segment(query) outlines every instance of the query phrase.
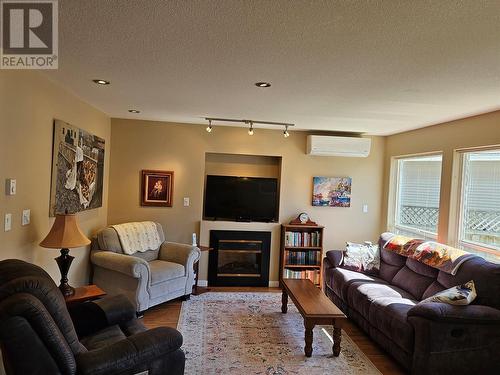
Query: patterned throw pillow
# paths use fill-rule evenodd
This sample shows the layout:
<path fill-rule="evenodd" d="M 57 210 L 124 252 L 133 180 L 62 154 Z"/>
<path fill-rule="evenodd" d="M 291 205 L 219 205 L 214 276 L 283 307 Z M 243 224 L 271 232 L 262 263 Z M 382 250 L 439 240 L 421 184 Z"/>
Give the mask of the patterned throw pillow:
<path fill-rule="evenodd" d="M 465 283 L 442 291 L 437 293 L 430 297 L 429 297 L 421 302 L 440 302 L 447 303 L 453 305 L 468 305 L 475 299 L 477 295 L 474 284 L 473 280 L 472 280 Z"/>
<path fill-rule="evenodd" d="M 344 253 L 343 264 L 342 263 L 343 268 L 355 271 L 374 274 L 378 274 L 380 265 L 380 254 L 378 245 L 372 245 L 372 243 L 367 241 L 363 244 L 359 244 L 346 242 L 346 252 Z"/>

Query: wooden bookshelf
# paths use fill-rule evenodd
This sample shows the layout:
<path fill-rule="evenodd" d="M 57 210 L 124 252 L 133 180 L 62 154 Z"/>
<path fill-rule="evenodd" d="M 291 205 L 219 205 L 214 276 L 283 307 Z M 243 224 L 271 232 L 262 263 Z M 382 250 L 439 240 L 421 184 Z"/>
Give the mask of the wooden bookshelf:
<path fill-rule="evenodd" d="M 324 227 L 317 225 L 282 224 L 281 229 L 279 281 L 281 286 L 283 278 L 308 278 L 321 288 L 322 280 L 323 247 Z"/>

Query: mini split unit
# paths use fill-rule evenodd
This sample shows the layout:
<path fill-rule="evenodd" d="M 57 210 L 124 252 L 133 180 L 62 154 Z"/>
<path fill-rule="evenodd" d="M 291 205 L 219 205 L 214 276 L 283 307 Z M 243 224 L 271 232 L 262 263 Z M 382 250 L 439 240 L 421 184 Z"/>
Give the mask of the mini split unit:
<path fill-rule="evenodd" d="M 366 157 L 369 155 L 371 146 L 371 138 L 342 137 L 338 136 L 329 136 L 309 135 L 307 138 L 307 154 L 317 156 L 328 156 L 351 157 Z"/>

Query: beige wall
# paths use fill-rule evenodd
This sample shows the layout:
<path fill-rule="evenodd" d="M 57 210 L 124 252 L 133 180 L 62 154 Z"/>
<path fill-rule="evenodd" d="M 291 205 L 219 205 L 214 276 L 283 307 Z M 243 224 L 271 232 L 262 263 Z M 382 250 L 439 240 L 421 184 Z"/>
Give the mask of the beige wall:
<path fill-rule="evenodd" d="M 284 139 L 281 131 L 256 129 L 254 136 L 249 136 L 244 128 L 224 127 L 214 127 L 213 133 L 207 133 L 204 125 L 180 124 L 116 119 L 112 119 L 112 141 L 110 175 L 108 220 L 110 224 L 134 220 L 156 220 L 164 226 L 169 240 L 190 243 L 192 232 L 200 233 L 200 224 L 202 213 L 205 160 L 205 153 L 219 153 L 276 156 L 282 156 L 280 204 L 280 222 L 286 223 L 303 211 L 308 212 L 313 220 L 326 226 L 325 237 L 326 249 L 343 247 L 345 241 L 377 240 L 380 228 L 383 160 L 385 142 L 383 137 L 373 137 L 372 152 L 368 158 L 316 157 L 305 155 L 306 132 L 292 132 L 290 138 Z M 352 208 L 311 207 L 312 176 L 349 176 L 353 177 Z M 142 169 L 174 170 L 174 192 L 172 208 L 140 207 L 140 173 Z M 271 270 L 271 280 L 277 280 L 277 259 Z M 202 245 L 206 238 L 206 233 L 213 225 L 207 223 L 203 226 Z M 183 197 L 190 197 L 191 207 L 183 207 Z M 206 261 L 201 262 L 201 278 L 205 277 Z M 369 205 L 369 212 L 363 215 L 361 206 L 365 203 Z M 247 224 L 249 230 L 258 224 Z M 273 248 L 273 256 L 277 257 L 277 249 Z"/>
<path fill-rule="evenodd" d="M 438 230 L 439 241 L 447 243 L 452 241 L 449 235 L 450 217 L 450 210 L 453 205 L 452 182 L 454 178 L 454 167 L 455 150 L 460 149 L 496 145 L 500 145 L 500 110 L 486 114 L 467 118 L 394 135 L 387 137 L 384 167 L 384 187 L 382 221 L 382 230 L 387 229 L 387 206 L 389 193 L 391 158 L 397 156 L 433 152 L 442 152 L 443 154 L 439 219 Z"/>
<path fill-rule="evenodd" d="M 53 119 L 61 119 L 106 139 L 106 152 L 104 194 L 104 204 L 102 208 L 83 212 L 78 215 L 81 228 L 88 236 L 107 224 L 107 191 L 109 166 L 110 120 L 106 115 L 80 100 L 50 81 L 41 73 L 30 71 L 0 71 L 0 182 L 2 186 L 0 194 L 0 259 L 13 258 L 23 259 L 40 265 L 58 282 L 60 277 L 58 268 L 53 258 L 59 255 L 59 251 L 41 248 L 38 244 L 48 232 L 53 222 L 49 217 L 49 203 L 51 175 Z M 88 282 L 89 270 L 89 252 L 87 248 L 71 249 L 71 253 L 75 258 L 69 276 L 72 285 L 80 285 Z M 13 196 L 6 196 L 3 187 L 6 178 L 17 178 L 17 194 Z M 12 213 L 13 217 L 12 231 L 4 233 L 3 224 L 5 213 Z M 23 209 L 31 209 L 31 225 L 21 227 L 21 214 Z"/>

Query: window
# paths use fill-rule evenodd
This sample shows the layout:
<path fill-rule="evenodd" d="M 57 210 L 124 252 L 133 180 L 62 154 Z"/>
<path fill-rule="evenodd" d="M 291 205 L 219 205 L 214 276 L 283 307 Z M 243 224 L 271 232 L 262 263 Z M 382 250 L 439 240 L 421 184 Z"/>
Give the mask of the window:
<path fill-rule="evenodd" d="M 463 152 L 462 157 L 462 184 L 460 198 L 460 216 L 458 232 L 458 238 L 459 246 L 469 251 L 480 252 L 487 258 L 496 257 L 500 254 L 500 149 L 483 151 Z"/>
<path fill-rule="evenodd" d="M 437 238 L 437 232 L 439 211 L 441 176 L 442 155 L 430 155 L 400 158 L 396 159 L 394 165 L 394 177 L 395 189 L 393 195 L 393 208 L 389 218 L 389 229 L 396 233 L 408 235 L 416 235 L 427 238 Z"/>

